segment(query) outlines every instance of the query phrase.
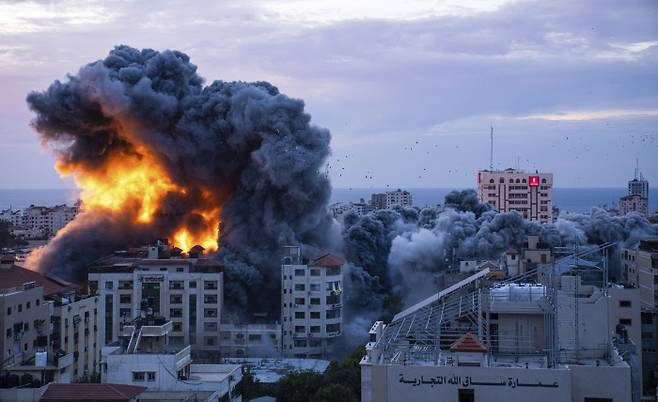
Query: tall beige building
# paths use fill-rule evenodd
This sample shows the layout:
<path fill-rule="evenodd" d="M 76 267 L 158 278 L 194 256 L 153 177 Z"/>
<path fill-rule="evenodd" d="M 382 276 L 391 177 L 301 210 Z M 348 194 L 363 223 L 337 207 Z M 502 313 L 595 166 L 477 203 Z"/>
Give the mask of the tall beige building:
<path fill-rule="evenodd" d="M 323 357 L 332 352 L 334 340 L 342 333 L 342 270 L 343 261 L 339 257 L 328 254 L 323 255 L 310 262 L 304 261 L 299 246 L 287 246 L 282 264 L 282 319 L 283 335 L 282 339 L 283 355 L 301 358 L 318 358 Z"/>
<path fill-rule="evenodd" d="M 543 223 L 553 222 L 552 201 L 553 173 L 529 173 L 525 171 L 511 168 L 501 171 L 491 171 L 487 170 L 479 171 L 477 181 L 480 202 L 489 204 L 495 209 L 501 212 L 518 211 L 526 219 Z"/>

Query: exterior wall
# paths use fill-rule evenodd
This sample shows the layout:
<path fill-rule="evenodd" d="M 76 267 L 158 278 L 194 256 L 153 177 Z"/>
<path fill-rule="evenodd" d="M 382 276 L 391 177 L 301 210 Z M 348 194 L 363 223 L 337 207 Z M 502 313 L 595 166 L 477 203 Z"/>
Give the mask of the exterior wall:
<path fill-rule="evenodd" d="M 498 323 L 497 338 L 492 339 L 497 348 L 499 354 L 504 354 L 508 353 L 537 354 L 541 354 L 545 346 L 544 337 L 544 319 L 543 314 L 508 314 L 498 313 L 498 321 L 493 323 Z"/>
<path fill-rule="evenodd" d="M 648 215 L 648 199 L 636 194 L 632 194 L 619 198 L 619 212 L 622 216 L 632 212 L 637 212 L 644 215 Z"/>
<path fill-rule="evenodd" d="M 478 191 L 480 202 L 489 204 L 500 212 L 517 211 L 523 215 L 525 219 L 547 223 L 553 221 L 552 201 L 553 173 L 530 173 L 519 170 L 509 169 L 504 171 L 478 171 Z M 531 185 L 531 178 L 535 176 L 539 178 L 537 185 Z"/>
<path fill-rule="evenodd" d="M 409 401 L 407 402 L 437 400 L 448 402 L 459 402 L 459 390 L 473 390 L 474 401 L 483 402 L 525 401 L 541 402 L 566 401 L 581 402 L 588 398 L 611 398 L 616 402 L 631 402 L 630 368 L 625 365 L 610 367 L 598 367 L 591 365 L 573 365 L 555 369 L 542 369 L 471 367 L 408 366 L 396 365 L 376 365 L 362 364 L 362 402 Z"/>
<path fill-rule="evenodd" d="M 282 328 L 280 324 L 222 324 L 220 327 L 220 352 L 223 357 L 277 357 L 281 355 Z"/>
<path fill-rule="evenodd" d="M 615 402 L 631 402 L 631 369 L 627 366 L 599 367 L 572 365 L 569 368 L 571 372 L 572 380 L 572 386 L 571 401 L 583 401 L 587 398 L 608 398 Z"/>
<path fill-rule="evenodd" d="M 37 349 L 48 350 L 50 329 L 50 317 L 52 310 L 52 304 L 43 300 L 43 287 L 30 285 L 24 287 L 9 289 L 0 289 L 0 345 L 4 361 L 13 357 L 33 356 Z"/>
<path fill-rule="evenodd" d="M 309 266 L 301 263 L 298 247 L 292 260 L 284 261 L 282 268 L 282 334 L 283 354 L 287 356 L 317 358 L 323 357 L 332 351 L 333 339 L 339 336 L 342 332 L 342 272 L 340 268 L 334 271 L 330 268 Z"/>
<path fill-rule="evenodd" d="M 527 401 L 540 402 L 571 401 L 572 386 L 570 372 L 565 369 L 530 369 L 508 368 L 416 366 L 387 365 L 375 365 L 371 366 L 362 366 L 362 379 L 366 377 L 362 387 L 367 388 L 362 394 L 362 402 L 406 401 L 407 402 L 439 400 L 443 402 L 459 402 L 459 390 L 472 390 L 477 402 Z M 536 386 L 540 382 L 547 387 Z M 531 384 L 535 386 L 517 385 L 522 384 Z"/>
<path fill-rule="evenodd" d="M 98 296 L 93 296 L 55 307 L 53 317 L 53 348 L 57 350 L 61 349 L 67 353 L 73 353 L 74 362 L 71 375 L 74 380 L 84 376 L 99 373 L 99 363 L 98 320 L 97 316 Z"/>
<path fill-rule="evenodd" d="M 143 265 L 132 272 L 102 273 L 89 272 L 90 285 L 97 286 L 99 298 L 98 312 L 99 344 L 106 345 L 106 323 L 112 322 L 112 333 L 110 342 L 116 341 L 123 322 L 127 322 L 140 315 L 144 284 L 159 285 L 159 314 L 173 322 L 173 330 L 170 336 L 170 342 L 175 345 L 192 345 L 194 351 L 201 351 L 219 354 L 219 329 L 223 300 L 223 272 L 189 272 L 188 260 L 180 259 L 181 264 L 166 260 L 152 260 L 148 265 Z M 106 301 L 108 297 L 112 300 L 111 312 L 106 307 Z M 196 298 L 196 305 L 190 306 L 190 298 Z M 196 325 L 190 324 L 196 319 Z M 162 265 L 157 264 L 162 261 Z"/>

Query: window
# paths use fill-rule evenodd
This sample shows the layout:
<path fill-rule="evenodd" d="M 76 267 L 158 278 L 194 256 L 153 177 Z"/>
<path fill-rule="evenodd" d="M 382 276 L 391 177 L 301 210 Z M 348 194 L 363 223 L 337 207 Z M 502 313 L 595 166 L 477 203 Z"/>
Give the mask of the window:
<path fill-rule="evenodd" d="M 326 332 L 329 333 L 339 332 L 340 330 L 340 324 L 336 323 L 337 324 L 327 324 L 326 327 Z"/>
<path fill-rule="evenodd" d="M 178 332 L 182 331 L 182 323 L 180 322 L 173 322 L 173 331 Z"/>
<path fill-rule="evenodd" d="M 105 289 L 112 290 L 113 288 L 113 282 L 109 281 L 107 282 L 105 282 Z"/>
<path fill-rule="evenodd" d="M 217 281 L 204 281 L 204 289 L 207 290 L 216 290 L 217 288 Z"/>
<path fill-rule="evenodd" d="M 204 322 L 204 331 L 217 331 L 218 325 L 217 327 L 217 322 Z"/>
<path fill-rule="evenodd" d="M 216 337 L 212 336 L 209 336 L 205 337 L 205 345 L 208 346 L 214 346 L 216 343 Z"/>
<path fill-rule="evenodd" d="M 320 289 L 320 284 L 316 283 L 312 284 L 310 284 L 310 291 L 319 291 Z"/>
<path fill-rule="evenodd" d="M 305 326 L 295 326 L 295 332 L 298 333 L 304 333 L 306 330 Z"/>
<path fill-rule="evenodd" d="M 340 302 L 340 296 L 336 295 L 332 295 L 334 296 L 327 296 L 326 299 L 326 304 L 339 304 Z"/>
<path fill-rule="evenodd" d="M 629 300 L 620 300 L 619 303 L 619 307 L 631 307 L 631 301 Z"/>
<path fill-rule="evenodd" d="M 170 304 L 182 304 L 182 295 L 180 294 L 171 294 L 170 297 Z"/>
<path fill-rule="evenodd" d="M 312 276 L 320 276 L 320 269 L 311 269 L 310 274 Z"/>
<path fill-rule="evenodd" d="M 331 310 L 327 310 L 326 313 L 326 318 L 328 319 L 332 319 L 339 318 L 341 315 L 341 310 L 339 309 L 335 309 Z"/>
<path fill-rule="evenodd" d="M 119 315 L 122 317 L 126 317 L 131 318 L 131 309 L 129 308 L 120 308 L 119 311 Z"/>
<path fill-rule="evenodd" d="M 653 320 L 652 321 L 652 316 L 649 314 L 641 314 L 642 324 L 652 324 Z"/>
<path fill-rule="evenodd" d="M 310 332 L 313 333 L 319 333 L 321 331 L 321 327 L 319 326 L 311 326 L 310 328 Z"/>
<path fill-rule="evenodd" d="M 298 319 L 304 319 L 305 317 L 305 313 L 303 312 L 295 312 L 295 318 Z"/>
<path fill-rule="evenodd" d="M 260 342 L 262 338 L 262 335 L 260 334 L 249 334 L 248 336 L 248 340 L 251 342 Z"/>
<path fill-rule="evenodd" d="M 619 324 L 627 326 L 631 326 L 632 325 L 632 321 L 631 319 L 621 318 L 619 320 Z"/>
<path fill-rule="evenodd" d="M 204 303 L 209 304 L 217 304 L 218 300 L 218 296 L 216 295 L 205 295 L 204 298 Z"/>
<path fill-rule="evenodd" d="M 31 302 L 28 301 L 26 304 L 26 309 L 30 309 L 31 305 Z"/>
<path fill-rule="evenodd" d="M 171 309 L 170 310 L 170 318 L 178 318 L 182 317 L 183 313 L 181 308 L 173 308 Z"/>
<path fill-rule="evenodd" d="M 7 309 L 7 315 L 11 315 L 12 311 L 12 309 L 13 308 L 9 307 Z"/>
<path fill-rule="evenodd" d="M 459 389 L 458 392 L 458 402 L 474 402 L 475 400 L 475 396 L 474 394 L 475 390 L 471 389 Z"/>
<path fill-rule="evenodd" d="M 7 338 L 10 338 L 12 335 L 12 330 L 13 329 L 9 328 L 6 330 L 6 334 Z"/>
<path fill-rule="evenodd" d="M 320 298 L 311 298 L 310 300 L 310 304 L 313 305 L 319 305 L 320 303 Z"/>
<path fill-rule="evenodd" d="M 175 289 L 173 290 L 179 289 L 183 289 L 184 287 L 184 282 L 182 281 L 170 281 L 169 284 L 169 289 Z"/>
<path fill-rule="evenodd" d="M 196 288 L 197 286 L 197 282 L 195 281 L 189 281 L 189 288 Z"/>
<path fill-rule="evenodd" d="M 303 269 L 295 269 L 295 276 L 305 276 L 305 270 Z"/>
<path fill-rule="evenodd" d="M 294 303 L 298 305 L 305 305 L 305 299 L 303 298 L 295 298 Z"/>
<path fill-rule="evenodd" d="M 154 372 L 147 372 L 147 379 L 149 382 L 153 382 L 155 381 L 156 373 Z"/>
<path fill-rule="evenodd" d="M 326 275 L 330 275 L 332 276 L 336 275 L 340 275 L 341 271 L 341 268 L 339 267 L 331 267 L 327 269 L 326 274 Z"/>
<path fill-rule="evenodd" d="M 304 291 L 305 289 L 305 285 L 303 284 L 295 284 L 294 290 L 297 291 Z"/>
<path fill-rule="evenodd" d="M 133 288 L 133 284 L 132 281 L 119 281 L 118 286 L 119 289 L 131 289 Z"/>
<path fill-rule="evenodd" d="M 19 304 L 18 307 L 18 312 L 22 312 L 22 304 Z"/>
<path fill-rule="evenodd" d="M 306 347 L 307 345 L 307 341 L 305 340 L 295 340 L 294 342 L 294 346 L 297 347 Z"/>
<path fill-rule="evenodd" d="M 140 382 L 145 380 L 145 373 L 143 372 L 132 372 L 134 382 Z"/>
<path fill-rule="evenodd" d="M 322 318 L 320 316 L 320 312 L 311 312 L 310 314 L 310 318 L 313 319 L 318 319 Z"/>
<path fill-rule="evenodd" d="M 131 295 L 129 294 L 123 294 L 119 296 L 120 300 L 120 303 L 125 304 L 130 304 L 131 302 Z"/>
<path fill-rule="evenodd" d="M 209 318 L 216 318 L 217 316 L 217 309 L 215 308 L 208 308 L 204 309 L 204 317 Z"/>

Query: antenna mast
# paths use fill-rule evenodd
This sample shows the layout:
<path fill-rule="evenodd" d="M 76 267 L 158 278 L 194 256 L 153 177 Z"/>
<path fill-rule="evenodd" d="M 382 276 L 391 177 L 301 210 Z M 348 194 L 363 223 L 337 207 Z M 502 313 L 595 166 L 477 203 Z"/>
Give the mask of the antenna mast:
<path fill-rule="evenodd" d="M 490 166 L 489 166 L 491 171 L 493 171 L 493 147 L 494 133 L 494 129 L 492 124 L 490 121 Z"/>
<path fill-rule="evenodd" d="M 634 175 L 635 180 L 638 180 L 639 166 L 639 158 L 636 158 L 635 174 Z"/>

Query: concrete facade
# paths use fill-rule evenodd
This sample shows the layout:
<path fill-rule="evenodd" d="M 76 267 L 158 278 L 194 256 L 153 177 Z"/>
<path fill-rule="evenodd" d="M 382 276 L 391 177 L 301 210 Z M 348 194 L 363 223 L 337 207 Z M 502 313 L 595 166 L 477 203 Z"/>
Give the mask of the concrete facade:
<path fill-rule="evenodd" d="M 553 206 L 552 199 L 553 173 L 529 173 L 521 170 L 507 169 L 503 171 L 492 171 L 484 170 L 478 172 L 477 183 L 480 202 L 489 204 L 495 209 L 501 212 L 517 211 L 526 219 L 546 223 L 553 221 Z"/>
<path fill-rule="evenodd" d="M 286 247 L 282 265 L 282 291 L 281 295 L 282 327 L 283 331 L 282 342 L 284 356 L 310 358 L 321 358 L 332 352 L 333 340 L 342 334 L 342 260 L 332 255 L 324 255 L 309 263 L 303 260 L 300 247 L 296 246 Z"/>
<path fill-rule="evenodd" d="M 91 294 L 98 296 L 98 322 L 99 344 L 106 345 L 117 340 L 123 324 L 145 313 L 163 316 L 172 321 L 173 326 L 170 340 L 172 344 L 183 345 L 191 345 L 194 352 L 215 355 L 219 355 L 219 330 L 223 300 L 223 267 L 218 260 L 202 258 L 182 257 L 158 257 L 158 251 L 150 249 L 150 256 L 135 256 L 127 257 L 120 253 L 100 260 L 89 268 L 88 283 Z"/>

